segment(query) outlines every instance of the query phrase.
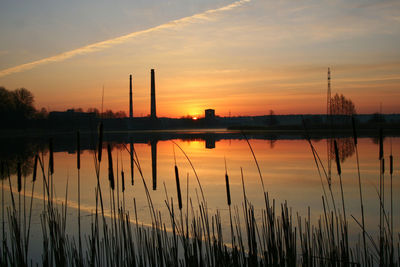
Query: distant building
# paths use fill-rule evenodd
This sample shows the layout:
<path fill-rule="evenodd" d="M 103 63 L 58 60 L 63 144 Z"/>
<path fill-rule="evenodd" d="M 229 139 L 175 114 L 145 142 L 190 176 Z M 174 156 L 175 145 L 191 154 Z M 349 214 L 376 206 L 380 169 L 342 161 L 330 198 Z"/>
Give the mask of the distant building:
<path fill-rule="evenodd" d="M 205 112 L 205 120 L 211 120 L 215 119 L 215 110 L 213 109 L 206 109 Z"/>
<path fill-rule="evenodd" d="M 69 109 L 66 111 L 53 111 L 49 113 L 48 120 L 51 127 L 63 129 L 67 130 L 82 129 L 89 129 L 95 125 L 97 118 L 96 113 L 92 112 L 84 112 L 76 111 L 73 109 Z"/>

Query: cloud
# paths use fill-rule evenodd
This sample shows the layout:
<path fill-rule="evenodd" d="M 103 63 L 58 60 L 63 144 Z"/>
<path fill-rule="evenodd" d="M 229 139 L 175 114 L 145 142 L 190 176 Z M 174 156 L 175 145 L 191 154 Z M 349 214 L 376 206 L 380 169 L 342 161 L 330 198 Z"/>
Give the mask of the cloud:
<path fill-rule="evenodd" d="M 69 51 L 61 53 L 56 55 L 20 65 L 2 70 L 0 72 L 0 78 L 12 74 L 28 70 L 36 67 L 42 65 L 54 62 L 60 62 L 73 57 L 103 50 L 116 45 L 121 44 L 129 40 L 138 36 L 161 30 L 168 29 L 188 24 L 194 23 L 200 20 L 208 20 L 212 15 L 231 10 L 242 6 L 246 3 L 252 0 L 240 0 L 219 8 L 208 10 L 204 12 L 185 17 L 162 24 L 148 29 L 134 32 L 111 39 L 91 44 Z"/>

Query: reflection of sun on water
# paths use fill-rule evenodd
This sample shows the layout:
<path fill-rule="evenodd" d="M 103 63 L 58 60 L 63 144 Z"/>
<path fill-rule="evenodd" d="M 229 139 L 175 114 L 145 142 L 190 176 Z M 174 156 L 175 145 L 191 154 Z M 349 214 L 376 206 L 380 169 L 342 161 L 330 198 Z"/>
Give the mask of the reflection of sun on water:
<path fill-rule="evenodd" d="M 189 147 L 195 149 L 203 149 L 204 147 L 204 141 L 200 141 L 196 140 L 194 141 L 190 141 L 189 143 Z"/>

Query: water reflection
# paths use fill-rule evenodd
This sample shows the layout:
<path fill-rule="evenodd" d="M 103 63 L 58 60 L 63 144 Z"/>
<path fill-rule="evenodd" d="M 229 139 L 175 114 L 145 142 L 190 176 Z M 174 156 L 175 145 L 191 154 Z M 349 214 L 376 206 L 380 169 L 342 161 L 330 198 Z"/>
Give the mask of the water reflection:
<path fill-rule="evenodd" d="M 353 138 L 348 137 L 346 138 L 326 139 L 329 144 L 329 148 L 330 158 L 333 159 L 335 158 L 334 145 L 334 140 L 336 140 L 338 148 L 339 156 L 340 161 L 343 162 L 348 158 L 352 156 L 355 152 L 355 148 Z"/>
<path fill-rule="evenodd" d="M 193 164 L 199 177 L 210 212 L 221 211 L 224 219 L 227 211 L 225 189 L 225 169 L 224 158 L 226 158 L 232 198 L 232 205 L 240 206 L 243 201 L 241 168 L 249 201 L 258 209 L 265 206 L 258 171 L 248 145 L 239 134 L 225 140 L 223 135 L 186 133 L 173 140 L 185 151 Z M 286 201 L 298 214 L 307 214 L 307 206 L 311 208 L 311 216 L 319 216 L 322 208 L 321 199 L 322 192 L 321 183 L 309 145 L 305 140 L 292 140 L 272 139 L 263 135 L 248 136 L 261 170 L 266 189 L 272 199 L 279 203 Z M 164 136 L 149 138 L 125 135 L 115 137 L 105 134 L 106 142 L 112 142 L 113 152 L 122 156 L 114 161 L 114 169 L 127 168 L 131 165 L 131 182 L 135 186 L 126 186 L 124 196 L 128 210 L 133 211 L 133 199 L 136 199 L 138 216 L 141 221 L 151 223 L 143 182 L 141 178 L 134 180 L 134 175 L 140 174 L 133 164 L 134 157 L 139 158 L 144 180 L 148 186 L 152 182 L 151 198 L 156 209 L 161 210 L 162 216 L 168 216 L 168 211 L 165 206 L 166 193 L 176 201 L 176 186 L 174 172 L 174 156 L 171 142 Z M 55 161 L 56 165 L 54 185 L 58 196 L 63 199 L 68 184 L 68 200 L 70 207 L 76 207 L 77 197 L 76 153 L 75 151 L 75 134 L 68 136 L 54 136 Z M 375 173 L 379 173 L 379 163 L 376 159 L 376 145 L 371 142 L 370 138 L 360 138 L 359 143 L 362 176 L 366 203 L 366 222 L 369 227 L 375 225 L 376 214 L 379 208 L 375 189 L 378 185 Z M 351 138 L 338 138 L 340 156 L 343 163 L 343 188 L 349 213 L 359 218 L 358 202 L 358 187 L 357 172 Z M 82 150 L 81 165 L 82 189 L 81 203 L 87 213 L 94 212 L 97 180 L 93 166 L 93 147 L 90 135 L 82 136 Z M 176 160 L 181 176 L 182 199 L 190 199 L 195 205 L 199 189 L 192 168 L 183 154 L 176 149 Z M 21 151 L 32 165 L 33 157 L 37 151 L 46 151 L 48 140 L 39 141 L 39 143 L 25 142 Z M 324 164 L 327 162 L 327 152 L 326 139 L 312 141 Z M 101 164 L 100 184 L 102 188 L 108 188 L 107 164 Z M 336 199 L 340 199 L 337 175 L 332 172 L 332 193 Z M 42 179 L 38 179 L 35 193 L 41 195 Z M 394 192 L 400 188 L 399 179 L 393 179 Z M 400 138 L 394 138 L 393 147 L 400 147 Z M 1 150 L 2 159 L 13 152 Z M 396 194 L 393 202 L 398 204 L 400 195 Z M 12 186 L 16 185 L 15 175 L 11 178 Z M 229 220 L 222 223 L 229 230 Z M 105 201 L 105 210 L 109 208 L 109 203 Z M 117 171 L 116 180 L 120 179 Z M 8 148 L 13 148 L 11 143 Z M 36 225 L 41 225 L 38 220 Z"/>
<path fill-rule="evenodd" d="M 5 139 L 0 139 L 0 144 L 1 148 L 0 153 L 0 162 L 2 162 L 2 171 L 0 174 L 1 179 L 8 177 L 8 174 L 13 175 L 17 174 L 17 166 L 19 162 L 21 165 L 21 171 L 23 176 L 27 176 L 31 174 L 33 169 L 34 159 L 35 155 L 40 152 L 47 153 L 48 149 L 45 144 L 38 143 L 31 140 L 21 140 L 17 138 L 9 138 Z"/>
<path fill-rule="evenodd" d="M 130 147 L 130 154 L 129 152 L 130 158 L 130 165 L 131 181 L 131 185 L 134 185 L 134 150 L 135 152 L 134 147 L 133 140 L 134 139 L 130 138 L 130 143 L 129 141 Z"/>
<path fill-rule="evenodd" d="M 156 190 L 157 188 L 157 140 L 152 140 L 150 144 L 151 144 L 151 152 L 152 168 L 152 172 L 153 190 Z"/>

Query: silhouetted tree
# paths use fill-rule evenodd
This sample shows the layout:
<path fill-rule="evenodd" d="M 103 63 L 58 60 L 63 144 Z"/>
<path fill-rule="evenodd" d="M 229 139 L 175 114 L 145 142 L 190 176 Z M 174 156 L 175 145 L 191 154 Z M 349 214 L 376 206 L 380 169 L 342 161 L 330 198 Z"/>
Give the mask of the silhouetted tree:
<path fill-rule="evenodd" d="M 34 104 L 34 97 L 32 93 L 23 87 L 12 92 L 13 94 L 14 101 L 15 107 L 15 112 L 17 116 L 21 116 L 22 119 L 28 119 L 32 118 L 36 110 L 35 111 Z"/>
<path fill-rule="evenodd" d="M 341 94 L 340 95 L 336 93 L 331 99 L 331 115 L 333 115 L 333 121 L 330 122 L 337 125 L 341 125 L 350 124 L 350 116 L 356 114 L 355 104 L 351 101 L 353 100 L 348 99 Z"/>
<path fill-rule="evenodd" d="M 4 88 L 5 87 L 0 87 L 0 118 L 2 122 L 8 121 L 9 119 L 9 117 L 15 109 L 15 107 L 13 99 L 11 92 Z"/>
<path fill-rule="evenodd" d="M 356 114 L 356 111 L 354 103 L 349 99 L 348 99 L 342 95 L 344 94 L 338 95 L 337 93 L 332 97 L 331 102 L 331 111 L 332 115 L 351 115 Z"/>
<path fill-rule="evenodd" d="M 87 111 L 89 113 L 95 113 L 98 118 L 100 112 L 99 111 L 97 108 L 88 108 Z"/>
<path fill-rule="evenodd" d="M 34 118 L 36 111 L 34 107 L 34 97 L 31 92 L 24 88 L 17 89 L 13 91 L 9 91 L 3 87 L 0 87 L 0 118 L 4 126 L 11 126 L 24 125 L 21 122 Z"/>
<path fill-rule="evenodd" d="M 107 111 L 103 112 L 102 116 L 105 120 L 106 119 L 114 118 L 114 114 L 112 110 L 105 110 Z"/>
<path fill-rule="evenodd" d="M 105 119 L 121 118 L 125 118 L 126 117 L 126 113 L 123 111 L 119 111 L 114 113 L 112 110 L 106 110 L 102 115 L 104 116 L 101 116 Z"/>

